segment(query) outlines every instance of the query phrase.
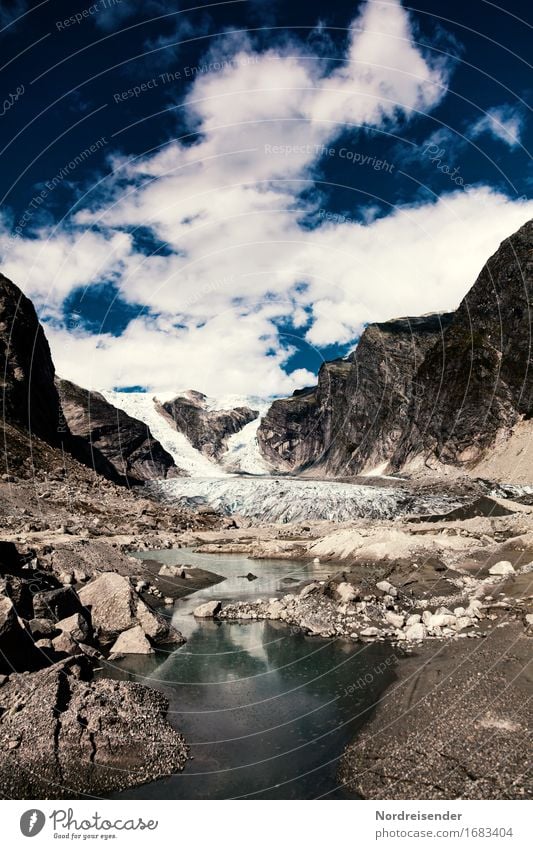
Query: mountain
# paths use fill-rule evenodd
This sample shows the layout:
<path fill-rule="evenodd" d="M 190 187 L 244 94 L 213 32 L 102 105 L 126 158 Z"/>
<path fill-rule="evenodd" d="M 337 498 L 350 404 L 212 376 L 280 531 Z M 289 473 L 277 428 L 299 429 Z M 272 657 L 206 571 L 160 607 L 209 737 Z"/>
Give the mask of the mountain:
<path fill-rule="evenodd" d="M 261 450 L 273 467 L 280 471 L 301 471 L 311 468 L 331 476 L 351 475 L 380 466 L 392 456 L 400 438 L 415 386 L 414 377 L 426 354 L 442 335 L 452 318 L 451 314 L 437 314 L 416 318 L 402 318 L 370 325 L 366 328 L 356 349 L 347 358 L 324 363 L 320 370 L 316 387 L 298 391 L 290 398 L 274 401 L 257 431 Z"/>
<path fill-rule="evenodd" d="M 533 224 L 532 220 L 503 242 L 483 268 L 478 278 L 454 313 L 399 319 L 367 326 L 355 350 L 346 359 L 325 363 L 319 372 L 318 385 L 272 403 L 257 432 L 261 451 L 275 469 L 286 472 L 299 472 L 311 469 L 327 476 L 353 475 L 362 472 L 410 469 L 433 462 L 471 469 L 484 461 L 486 474 L 497 456 L 508 450 L 510 463 L 523 463 L 533 406 L 532 335 L 531 309 L 533 278 Z"/>
<path fill-rule="evenodd" d="M 512 434 L 514 426 L 531 418 L 533 411 L 533 364 L 531 359 L 533 282 L 533 221 L 529 221 L 505 241 L 487 262 L 476 281 L 459 306 L 440 343 L 430 350 L 415 376 L 420 390 L 412 399 L 403 436 L 392 460 L 393 467 L 400 468 L 418 459 L 434 458 L 443 463 L 469 466 L 483 459 L 490 448 Z"/>
<path fill-rule="evenodd" d="M 0 338 L 2 401 L 3 446 L 1 472 L 31 477 L 36 470 L 56 470 L 69 464 L 74 475 L 76 464 L 70 463 L 72 458 L 115 483 L 140 483 L 152 477 L 167 477 L 180 473 L 170 455 L 154 440 L 144 424 L 124 415 L 96 394 L 92 394 L 66 381 L 56 380 L 55 370 L 47 340 L 32 303 L 13 282 L 0 274 Z"/>
<path fill-rule="evenodd" d="M 153 479 L 165 479 L 185 473 L 176 466 L 173 458 L 152 435 L 147 425 L 107 401 L 100 393 L 84 389 L 69 381 L 57 378 L 56 382 L 60 397 L 62 410 L 71 433 L 87 442 L 92 452 L 96 451 L 110 462 L 117 475 L 134 484 Z"/>
<path fill-rule="evenodd" d="M 0 353 L 2 364 L 1 382 L 2 392 L 2 419 L 5 424 L 20 428 L 31 436 L 37 436 L 51 445 L 60 446 L 67 431 L 64 427 L 58 394 L 54 381 L 55 372 L 48 343 L 31 301 L 22 293 L 18 287 L 4 276 L 0 274 Z"/>
<path fill-rule="evenodd" d="M 211 409 L 206 396 L 199 392 L 191 390 L 162 404 L 162 408 L 171 418 L 177 430 L 185 435 L 194 448 L 210 459 L 219 460 L 226 450 L 228 438 L 239 432 L 248 424 L 258 418 L 259 411 L 246 406 L 239 406 L 233 409 Z"/>

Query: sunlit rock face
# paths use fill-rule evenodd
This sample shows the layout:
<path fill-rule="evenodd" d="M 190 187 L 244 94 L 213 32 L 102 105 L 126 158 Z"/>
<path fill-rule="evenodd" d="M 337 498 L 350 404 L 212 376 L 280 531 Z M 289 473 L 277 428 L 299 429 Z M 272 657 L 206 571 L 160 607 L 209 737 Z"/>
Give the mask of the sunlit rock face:
<path fill-rule="evenodd" d="M 175 463 L 172 457 L 153 436 L 148 426 L 107 401 L 102 394 L 84 389 L 68 381 L 59 379 L 57 383 L 64 415 L 72 434 L 85 440 L 97 452 L 112 464 L 117 474 L 133 482 L 173 477 L 182 473 Z"/>
<path fill-rule="evenodd" d="M 187 437 L 190 443 L 205 456 L 218 461 L 226 449 L 228 438 L 239 432 L 248 424 L 256 419 L 259 414 L 259 410 L 254 410 L 246 406 L 240 406 L 233 409 L 210 409 L 207 397 L 201 393 L 191 390 L 162 405 L 163 409 L 171 418 L 176 428 Z"/>
<path fill-rule="evenodd" d="M 533 299 L 533 221 L 529 221 L 502 244 L 485 265 L 475 283 L 461 303 L 443 337 L 427 354 L 416 375 L 419 390 L 409 404 L 407 427 L 392 462 L 398 468 L 416 456 L 432 456 L 445 463 L 470 465 L 484 457 L 502 432 L 509 432 L 518 421 L 531 417 L 533 410 L 533 368 L 531 358 L 532 330 L 531 303 Z"/>
<path fill-rule="evenodd" d="M 351 475 L 374 469 L 390 459 L 400 439 L 413 393 L 416 389 L 414 377 L 426 354 L 441 337 L 451 318 L 451 314 L 436 314 L 414 318 L 404 318 L 369 325 L 365 330 L 357 347 L 346 359 L 324 363 L 319 373 L 318 386 L 295 393 L 291 398 L 275 401 L 261 423 L 258 434 L 261 449 L 273 467 L 281 471 L 300 471 L 311 469 L 333 476 Z"/>
<path fill-rule="evenodd" d="M 533 222 L 529 222 L 503 243 L 488 261 L 476 281 L 455 312 L 394 320 L 367 326 L 356 349 L 346 359 L 325 363 L 320 370 L 317 386 L 296 392 L 292 397 L 275 401 L 264 417 L 258 431 L 260 450 L 276 471 L 299 472 L 307 470 L 334 477 L 364 473 L 393 471 L 436 462 L 469 468 L 490 455 L 511 434 L 515 425 L 531 416 L 533 409 L 533 384 L 531 303 L 533 295 Z"/>

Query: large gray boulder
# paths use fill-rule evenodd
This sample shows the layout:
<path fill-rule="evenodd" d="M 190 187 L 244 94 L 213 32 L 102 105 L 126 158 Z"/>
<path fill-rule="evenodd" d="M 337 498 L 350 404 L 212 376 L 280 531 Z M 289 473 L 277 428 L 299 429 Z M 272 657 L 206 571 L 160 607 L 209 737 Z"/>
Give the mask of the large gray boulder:
<path fill-rule="evenodd" d="M 193 613 L 194 617 L 199 618 L 214 618 L 221 609 L 221 601 L 213 600 L 200 605 L 195 609 Z"/>
<path fill-rule="evenodd" d="M 143 633 L 156 644 L 168 642 L 184 642 L 183 638 L 169 623 L 166 619 L 149 608 L 135 591 L 126 577 L 113 573 L 104 573 L 78 591 L 80 599 L 84 605 L 90 609 L 93 627 L 100 643 L 107 645 L 114 643 L 120 634 L 138 625 L 142 628 Z"/>
<path fill-rule="evenodd" d="M 149 642 L 140 625 L 138 625 L 122 633 L 115 642 L 111 650 L 110 659 L 126 654 L 153 654 L 154 652 Z"/>
<path fill-rule="evenodd" d="M 43 659 L 40 652 L 36 649 L 32 638 L 23 626 L 18 618 L 12 600 L 6 596 L 0 595 L 0 674 L 9 674 L 14 671 L 34 670 L 43 665 Z"/>
<path fill-rule="evenodd" d="M 183 768 L 187 757 L 185 739 L 166 722 L 167 700 L 161 694 L 135 683 L 105 679 L 92 680 L 92 664 L 87 658 L 79 657 L 67 659 L 32 675 L 12 675 L 0 688 L 0 748 L 3 754 L 0 763 L 0 793 L 5 798 L 77 798 L 86 794 L 101 796 L 165 776 Z"/>

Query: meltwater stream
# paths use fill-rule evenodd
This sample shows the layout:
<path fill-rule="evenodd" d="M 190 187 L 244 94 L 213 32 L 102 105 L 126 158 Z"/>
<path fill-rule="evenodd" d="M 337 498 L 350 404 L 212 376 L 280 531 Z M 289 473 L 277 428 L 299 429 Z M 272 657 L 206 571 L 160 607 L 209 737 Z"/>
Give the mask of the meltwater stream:
<path fill-rule="evenodd" d="M 180 549 L 138 555 L 164 563 L 197 565 L 227 577 L 225 581 L 177 601 L 172 622 L 187 638 L 187 643 L 170 653 L 126 658 L 107 669 L 107 674 L 147 684 L 162 691 L 170 701 L 168 720 L 187 737 L 193 758 L 183 772 L 122 793 L 116 798 L 207 799 L 252 798 L 310 799 L 319 797 L 344 798 L 350 795 L 349 788 L 339 788 L 336 775 L 340 755 L 367 718 L 381 692 L 394 679 L 394 650 L 386 644 L 355 645 L 345 641 L 312 638 L 277 622 L 252 622 L 248 624 L 195 620 L 191 612 L 203 601 L 215 598 L 222 600 L 278 596 L 289 591 L 292 584 L 307 578 L 324 578 L 333 571 L 329 566 L 270 560 L 253 561 L 241 556 L 203 555 Z M 245 576 L 251 571 L 259 577 L 249 582 Z"/>

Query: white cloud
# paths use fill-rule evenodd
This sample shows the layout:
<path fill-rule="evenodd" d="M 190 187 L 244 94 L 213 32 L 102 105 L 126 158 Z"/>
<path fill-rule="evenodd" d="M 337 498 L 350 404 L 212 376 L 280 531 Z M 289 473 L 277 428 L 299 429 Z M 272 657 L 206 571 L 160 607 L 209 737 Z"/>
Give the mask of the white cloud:
<path fill-rule="evenodd" d="M 485 188 L 445 195 L 432 205 L 399 208 L 382 220 L 369 216 L 366 225 L 325 221 L 314 231 L 299 226 L 298 217 L 314 207 L 301 201 L 302 190 L 313 185 L 313 169 L 319 159 L 317 147 L 332 142 L 347 125 L 371 124 L 386 130 L 422 111 L 433 109 L 445 92 L 446 69 L 429 62 L 417 47 L 408 15 L 399 3 L 368 0 L 350 31 L 345 62 L 331 71 L 318 56 L 304 55 L 297 44 L 257 53 L 245 35 L 230 35 L 205 58 L 206 69 L 197 75 L 186 102 L 185 113 L 200 135 L 193 145 L 172 141 L 155 154 L 129 162 L 116 156 L 116 173 L 98 204 L 77 214 L 74 230 L 40 231 L 41 242 L 23 238 L 11 244 L 4 270 L 51 316 L 57 316 L 63 300 L 74 288 L 112 279 L 127 302 L 145 305 L 156 317 L 137 317 L 120 338 L 47 327 L 58 372 L 86 386 L 107 388 L 141 384 L 160 394 L 188 386 L 213 394 L 284 394 L 312 380 L 306 371 L 286 375 L 287 339 L 277 328 L 291 322 L 302 329 L 310 319 L 305 341 L 309 347 L 352 342 L 368 321 L 455 307 L 499 242 L 533 214 L 533 204 L 513 202 Z M 122 230 L 147 226 L 175 251 L 169 256 L 146 256 L 135 251 L 132 237 Z"/>
<path fill-rule="evenodd" d="M 521 142 L 521 138 L 524 122 L 524 115 L 520 108 L 507 104 L 503 104 L 505 105 L 493 107 L 472 126 L 470 133 L 471 137 L 476 137 L 484 133 L 488 133 L 512 148 L 519 146 Z"/>

